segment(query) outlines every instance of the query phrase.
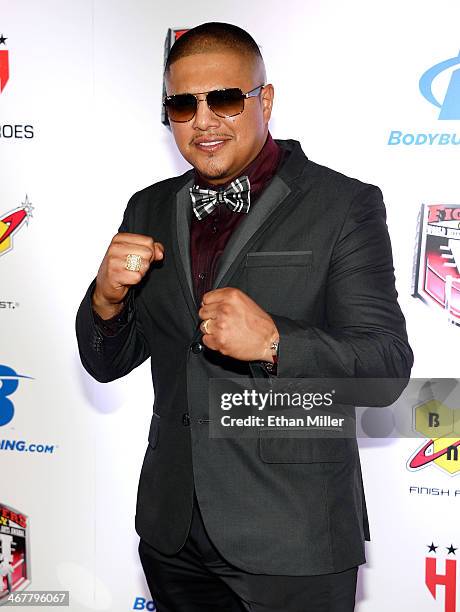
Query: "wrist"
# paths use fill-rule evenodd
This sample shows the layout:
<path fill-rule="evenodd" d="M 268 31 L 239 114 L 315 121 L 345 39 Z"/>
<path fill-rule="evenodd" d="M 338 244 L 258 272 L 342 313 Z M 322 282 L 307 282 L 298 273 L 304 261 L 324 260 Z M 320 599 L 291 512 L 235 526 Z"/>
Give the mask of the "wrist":
<path fill-rule="evenodd" d="M 93 293 L 91 301 L 93 310 L 103 319 L 108 319 L 113 317 L 120 313 L 124 306 L 123 300 L 120 302 L 110 302 L 100 296 L 97 292 L 97 289 Z"/>
<path fill-rule="evenodd" d="M 267 362 L 274 364 L 278 363 L 277 362 L 278 356 L 279 338 L 280 339 L 278 331 L 275 327 L 266 344 L 261 360 Z"/>

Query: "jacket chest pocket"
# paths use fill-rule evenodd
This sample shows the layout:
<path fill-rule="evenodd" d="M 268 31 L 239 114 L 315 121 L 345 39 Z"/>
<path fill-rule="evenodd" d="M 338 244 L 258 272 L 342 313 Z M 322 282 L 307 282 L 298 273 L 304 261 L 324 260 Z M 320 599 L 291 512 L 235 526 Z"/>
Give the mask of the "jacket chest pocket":
<path fill-rule="evenodd" d="M 244 270 L 244 277 L 247 294 L 260 306 L 265 310 L 277 314 L 300 318 L 305 313 L 306 295 L 312 262 L 312 250 L 305 251 L 251 252 L 247 253 Z"/>

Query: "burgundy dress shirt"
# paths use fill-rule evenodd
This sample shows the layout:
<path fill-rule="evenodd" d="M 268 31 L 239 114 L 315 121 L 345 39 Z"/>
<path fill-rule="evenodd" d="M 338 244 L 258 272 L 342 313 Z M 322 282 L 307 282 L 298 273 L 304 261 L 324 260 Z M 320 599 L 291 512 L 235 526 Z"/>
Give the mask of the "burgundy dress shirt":
<path fill-rule="evenodd" d="M 200 221 L 192 212 L 190 235 L 190 249 L 193 281 L 197 305 L 201 304 L 201 300 L 204 293 L 210 290 L 213 284 L 218 263 L 230 236 L 237 226 L 245 217 L 247 213 L 236 213 L 223 203 L 218 206 L 208 215 Z M 281 160 L 283 150 L 278 146 L 269 133 L 265 143 L 258 155 L 247 167 L 242 170 L 241 176 L 247 175 L 250 183 L 250 208 L 247 214 L 251 214 L 251 210 L 265 186 L 275 173 Z M 216 189 L 215 185 L 209 183 L 195 170 L 195 184 L 204 189 Z M 224 190 L 232 181 L 218 187 Z"/>

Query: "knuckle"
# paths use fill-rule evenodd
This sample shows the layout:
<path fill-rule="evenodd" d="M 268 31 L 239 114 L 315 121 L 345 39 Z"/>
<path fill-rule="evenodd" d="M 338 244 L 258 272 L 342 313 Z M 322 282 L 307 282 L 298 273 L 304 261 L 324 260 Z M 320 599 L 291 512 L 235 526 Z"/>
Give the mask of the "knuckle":
<path fill-rule="evenodd" d="M 142 245 L 145 249 L 150 251 L 154 249 L 155 242 L 153 237 L 149 236 L 143 236 Z"/>
<path fill-rule="evenodd" d="M 118 267 L 118 261 L 116 257 L 112 255 L 109 255 L 107 259 L 107 270 L 111 273 L 117 269 Z"/>
<path fill-rule="evenodd" d="M 229 353 L 228 346 L 225 340 L 221 340 L 219 344 L 219 351 L 224 355 L 228 355 Z"/>
<path fill-rule="evenodd" d="M 123 249 L 122 244 L 118 242 L 114 242 L 109 248 L 107 253 L 109 257 L 114 258 L 124 258 L 125 256 Z"/>
<path fill-rule="evenodd" d="M 118 245 L 126 240 L 125 235 L 126 237 L 126 233 L 119 232 L 112 237 L 111 244 L 116 245 Z"/>

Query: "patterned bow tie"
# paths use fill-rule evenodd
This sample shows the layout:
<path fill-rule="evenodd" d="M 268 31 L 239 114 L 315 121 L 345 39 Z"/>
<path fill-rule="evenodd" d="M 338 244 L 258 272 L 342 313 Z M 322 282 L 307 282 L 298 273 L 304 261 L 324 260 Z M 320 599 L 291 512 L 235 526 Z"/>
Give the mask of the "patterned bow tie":
<path fill-rule="evenodd" d="M 201 189 L 196 186 L 190 187 L 190 192 L 193 210 L 197 218 L 201 220 L 208 215 L 219 205 L 223 202 L 234 212 L 239 212 L 248 213 L 250 206 L 250 184 L 248 176 L 243 176 L 236 179 L 224 190 Z"/>

